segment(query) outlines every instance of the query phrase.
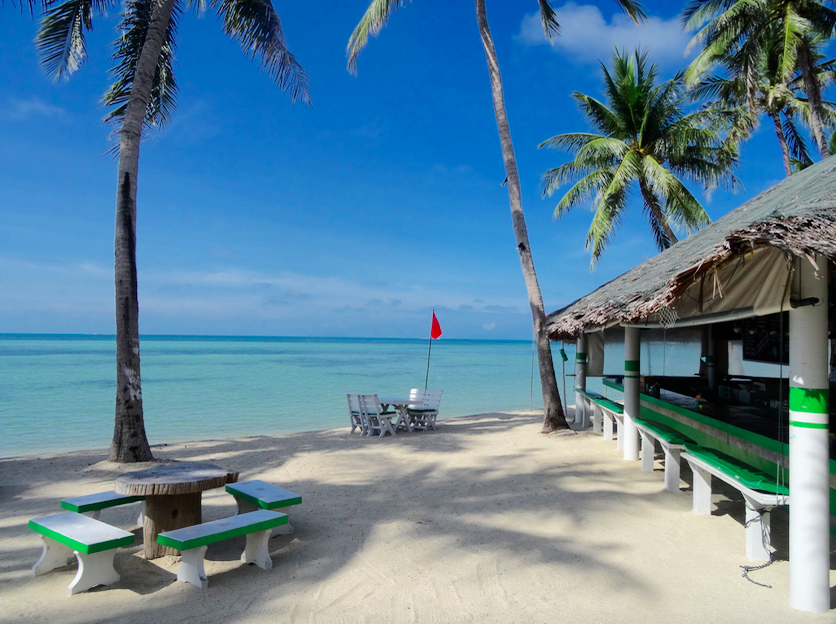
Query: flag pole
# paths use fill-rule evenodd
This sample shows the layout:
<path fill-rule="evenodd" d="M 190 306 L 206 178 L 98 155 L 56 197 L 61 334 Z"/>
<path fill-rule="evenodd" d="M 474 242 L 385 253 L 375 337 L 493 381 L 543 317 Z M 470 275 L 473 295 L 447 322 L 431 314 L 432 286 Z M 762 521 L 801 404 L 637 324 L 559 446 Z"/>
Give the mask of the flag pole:
<path fill-rule="evenodd" d="M 430 361 L 431 348 L 433 340 L 431 336 L 430 335 L 429 342 L 428 355 L 426 375 L 425 378 L 425 390 L 427 389 L 428 385 L 428 375 L 429 371 Z"/>

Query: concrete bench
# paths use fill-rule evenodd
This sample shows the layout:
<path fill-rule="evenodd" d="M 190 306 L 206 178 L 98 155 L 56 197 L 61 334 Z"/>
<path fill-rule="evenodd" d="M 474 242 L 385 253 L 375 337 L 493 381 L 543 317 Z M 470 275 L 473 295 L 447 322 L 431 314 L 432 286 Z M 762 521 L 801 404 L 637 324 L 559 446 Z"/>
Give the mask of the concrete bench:
<path fill-rule="evenodd" d="M 246 535 L 246 545 L 240 560 L 245 563 L 252 563 L 265 570 L 272 569 L 272 561 L 267 547 L 271 532 L 274 527 L 287 523 L 288 519 L 286 514 L 261 509 L 247 513 L 158 534 L 157 540 L 160 544 L 181 550 L 181 560 L 177 576 L 178 580 L 192 584 L 202 589 L 209 587 L 204 565 L 204 558 L 208 545 L 242 535 Z"/>
<path fill-rule="evenodd" d="M 615 427 L 623 425 L 623 406 L 620 404 L 600 394 L 575 388 L 574 391 L 586 398 L 593 409 L 593 431 L 603 431 L 603 436 L 605 440 L 612 440 Z M 622 437 L 617 435 L 618 443 L 618 448 L 622 448 Z"/>
<path fill-rule="evenodd" d="M 71 562 L 74 555 L 78 562 L 78 572 L 68 587 L 68 595 L 73 595 L 87 590 L 97 585 L 108 585 L 118 582 L 120 578 L 113 565 L 116 548 L 133 544 L 135 536 L 131 533 L 104 523 L 84 515 L 72 512 L 67 512 L 30 520 L 28 526 L 41 535 L 43 542 L 43 553 L 32 569 L 36 576 L 66 565 Z"/>
<path fill-rule="evenodd" d="M 302 497 L 297 494 L 260 480 L 251 480 L 227 485 L 225 490 L 235 497 L 238 507 L 238 513 L 242 514 L 259 509 L 265 509 L 289 514 L 290 506 L 302 503 Z M 293 533 L 294 528 L 289 521 L 284 525 L 273 530 L 273 535 Z"/>
<path fill-rule="evenodd" d="M 144 496 L 132 496 L 119 494 L 113 491 L 109 491 L 64 499 L 60 501 L 61 508 L 78 513 L 86 515 L 97 520 L 100 518 L 101 510 L 108 508 L 136 502 L 142 502 L 139 515 L 137 521 L 137 526 L 143 526 L 144 522 Z"/>
<path fill-rule="evenodd" d="M 772 507 L 790 504 L 789 487 L 777 483 L 773 477 L 734 458 L 717 451 L 686 442 L 681 457 L 689 463 L 693 473 L 693 509 L 698 514 L 711 515 L 711 479 L 712 475 L 739 490 L 745 499 L 746 513 L 745 527 L 746 537 L 746 556 L 753 561 L 769 561 L 771 557 L 770 546 L 770 528 L 769 513 Z"/>
<path fill-rule="evenodd" d="M 659 442 L 665 454 L 665 473 L 664 477 L 665 489 L 672 492 L 678 492 L 680 487 L 680 473 L 681 453 L 686 443 L 694 443 L 691 439 L 668 426 L 657 422 L 639 418 L 634 418 L 633 420 L 642 438 L 641 461 L 641 470 L 646 471 L 652 471 L 655 452 L 655 441 Z"/>

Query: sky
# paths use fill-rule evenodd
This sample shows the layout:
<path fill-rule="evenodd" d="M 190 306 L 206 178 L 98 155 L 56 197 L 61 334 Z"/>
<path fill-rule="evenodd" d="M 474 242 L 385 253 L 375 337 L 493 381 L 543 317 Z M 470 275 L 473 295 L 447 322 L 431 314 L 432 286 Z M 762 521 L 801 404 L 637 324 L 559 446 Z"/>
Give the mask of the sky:
<path fill-rule="evenodd" d="M 310 75 L 313 106 L 292 103 L 224 33 L 216 15 L 187 12 L 181 17 L 176 50 L 179 105 L 170 126 L 153 132 L 142 145 L 138 185 L 137 246 L 141 334 L 162 334 L 426 338 L 434 308 L 447 339 L 531 339 L 532 321 L 514 237 L 485 60 L 472 1 L 416 0 L 402 8 L 360 54 L 357 76 L 346 71 L 346 44 L 369 0 L 343 0 L 328 4 L 275 0 L 289 48 Z M 95 19 L 86 64 L 67 81 L 53 85 L 40 68 L 33 41 L 38 22 L 6 1 L 0 13 L 0 333 L 115 333 L 112 262 L 117 165 L 110 154 L 112 127 L 101 122 L 118 14 Z M 589 130 L 570 95 L 575 91 L 602 97 L 601 61 L 608 62 L 614 48 L 644 46 L 666 80 L 688 63 L 685 51 L 692 34 L 683 32 L 677 15 L 685 2 L 645 1 L 650 23 L 637 28 L 610 1 L 555 3 L 563 30 L 553 46 L 543 36 L 535 1 L 488 0 L 487 12 L 500 64 L 532 251 L 547 313 L 563 307 L 657 253 L 637 199 L 593 272 L 584 242 L 592 213 L 581 205 L 556 222 L 551 218 L 559 197 L 541 198 L 540 174 L 569 160 L 566 154 L 536 147 L 554 134 Z M 702 199 L 714 220 L 784 178 L 777 142 L 763 127 L 743 150 L 739 175 L 745 190 L 734 194 L 718 188 Z"/>

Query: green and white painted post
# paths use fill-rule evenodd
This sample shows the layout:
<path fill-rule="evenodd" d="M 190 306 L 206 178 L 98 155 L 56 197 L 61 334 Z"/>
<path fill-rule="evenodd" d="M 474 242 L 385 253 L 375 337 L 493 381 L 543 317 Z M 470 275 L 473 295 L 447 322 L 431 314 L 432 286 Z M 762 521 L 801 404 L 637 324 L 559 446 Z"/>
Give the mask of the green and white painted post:
<path fill-rule="evenodd" d="M 789 389 L 790 530 L 789 541 L 790 567 L 790 604 L 795 609 L 815 613 L 824 613 L 830 609 L 829 556 L 829 465 L 828 414 L 829 390 L 827 261 L 817 256 L 819 270 L 818 275 L 805 257 L 796 263 L 798 289 L 791 300 L 792 308 L 789 313 L 790 338 Z"/>
<path fill-rule="evenodd" d="M 640 416 L 640 330 L 635 327 L 625 327 L 625 357 L 623 386 L 624 390 L 624 402 L 623 427 L 618 431 L 619 438 L 623 438 L 623 460 L 639 461 L 639 435 L 632 418 Z"/>
<path fill-rule="evenodd" d="M 587 339 L 585 334 L 580 334 L 577 338 L 576 347 L 575 370 L 575 415 L 573 423 L 579 425 L 584 429 L 588 424 L 588 418 L 586 406 L 586 398 L 576 390 L 586 391 L 586 372 L 588 360 L 587 345 Z"/>

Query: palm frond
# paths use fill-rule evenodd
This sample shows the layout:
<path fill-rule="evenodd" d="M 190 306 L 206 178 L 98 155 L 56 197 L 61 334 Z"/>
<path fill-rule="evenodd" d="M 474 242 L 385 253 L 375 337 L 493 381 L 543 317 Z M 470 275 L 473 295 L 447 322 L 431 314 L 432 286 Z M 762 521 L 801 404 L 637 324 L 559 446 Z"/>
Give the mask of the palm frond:
<path fill-rule="evenodd" d="M 541 19 L 545 34 L 548 40 L 552 41 L 554 37 L 558 36 L 560 32 L 560 26 L 557 20 L 557 16 L 549 0 L 538 0 L 540 8 Z"/>
<path fill-rule="evenodd" d="M 612 182 L 612 169 L 599 168 L 592 171 L 575 183 L 565 194 L 558 203 L 553 214 L 553 220 L 561 217 L 572 208 L 582 203 L 598 197 Z M 550 186 L 551 181 L 549 177 L 550 172 L 546 172 L 542 177 L 543 196 L 550 195 L 557 189 Z M 563 175 L 555 170 L 550 170 L 555 172 L 554 179 L 560 179 Z"/>
<path fill-rule="evenodd" d="M 549 139 L 538 144 L 538 149 L 546 148 L 557 149 L 568 152 L 575 152 L 591 141 L 601 137 L 602 135 L 590 133 L 564 133 L 566 134 L 557 135 Z"/>
<path fill-rule="evenodd" d="M 387 23 L 391 15 L 406 4 L 406 0 L 372 0 L 361 20 L 352 33 L 347 46 L 348 68 L 351 73 L 357 73 L 357 58 L 361 50 L 367 43 L 370 35 L 376 35 Z"/>
<path fill-rule="evenodd" d="M 225 34 L 239 42 L 243 51 L 260 62 L 261 69 L 267 73 L 278 87 L 287 93 L 292 101 L 301 101 L 307 104 L 311 103 L 309 79 L 305 71 L 288 49 L 279 17 L 270 0 L 214 0 L 212 4 L 223 21 Z"/>
<path fill-rule="evenodd" d="M 88 0 L 68 0 L 59 5 L 49 8 L 43 16 L 36 40 L 36 44 L 40 57 L 40 61 L 45 73 L 55 82 L 64 79 L 81 67 L 86 57 L 86 44 L 84 31 L 92 29 L 92 3 Z"/>

